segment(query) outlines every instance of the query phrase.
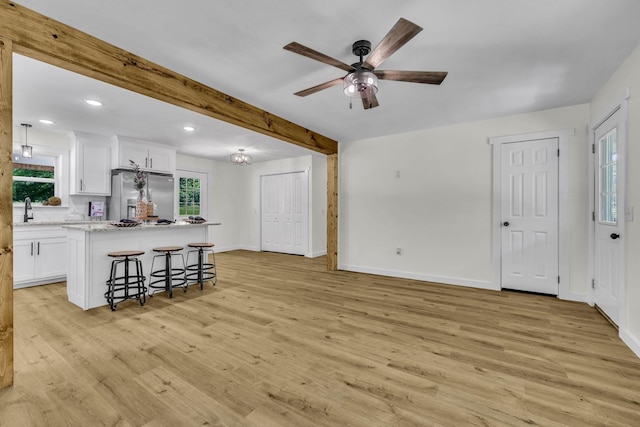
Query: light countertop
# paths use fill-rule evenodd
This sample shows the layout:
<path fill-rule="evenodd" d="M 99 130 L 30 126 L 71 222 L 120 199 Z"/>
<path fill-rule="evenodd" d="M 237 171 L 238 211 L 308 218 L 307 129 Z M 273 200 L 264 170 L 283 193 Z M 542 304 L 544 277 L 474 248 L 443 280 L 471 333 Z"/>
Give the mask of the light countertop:
<path fill-rule="evenodd" d="M 111 224 L 113 221 L 108 222 L 76 224 L 65 224 L 61 227 L 68 229 L 90 232 L 109 232 L 122 231 L 145 230 L 154 230 L 174 228 L 222 225 L 218 222 L 207 222 L 196 224 L 192 224 L 182 221 L 176 221 L 175 223 L 165 224 L 160 224 L 152 223 L 144 224 L 144 223 L 134 227 L 117 227 Z"/>
<path fill-rule="evenodd" d="M 18 222 L 14 222 L 13 225 L 15 227 L 24 227 L 47 226 L 60 226 L 69 225 L 88 224 L 97 225 L 104 224 L 108 224 L 113 221 L 98 221 L 82 220 L 76 221 L 59 220 L 55 221 L 40 221 Z"/>

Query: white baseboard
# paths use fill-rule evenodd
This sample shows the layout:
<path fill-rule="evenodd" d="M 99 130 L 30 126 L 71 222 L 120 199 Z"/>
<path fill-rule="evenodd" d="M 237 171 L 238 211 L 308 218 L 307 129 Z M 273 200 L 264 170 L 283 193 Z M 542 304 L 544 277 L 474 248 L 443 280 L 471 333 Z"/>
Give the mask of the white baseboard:
<path fill-rule="evenodd" d="M 558 296 L 559 299 L 577 302 L 589 303 L 588 299 L 588 295 L 585 293 L 570 292 L 564 293 L 561 292 Z"/>
<path fill-rule="evenodd" d="M 349 271 L 364 273 L 401 278 L 438 283 L 461 286 L 492 290 L 501 290 L 489 281 L 482 281 L 459 278 L 443 276 L 427 275 L 426 274 L 373 268 L 361 266 L 347 265 L 340 265 L 338 269 Z"/>
<path fill-rule="evenodd" d="M 319 256 L 324 256 L 327 254 L 326 250 L 322 251 L 313 252 L 309 255 L 306 255 L 307 257 L 312 258 L 321 257 Z"/>
<path fill-rule="evenodd" d="M 237 250 L 245 250 L 258 252 L 261 250 L 258 248 L 250 246 L 236 245 L 237 246 L 232 246 L 220 247 L 216 246 L 214 248 L 216 252 L 225 252 Z"/>
<path fill-rule="evenodd" d="M 58 276 L 60 277 L 51 278 L 47 279 L 35 280 L 29 282 L 16 284 L 14 283 L 13 289 L 20 289 L 24 288 L 44 285 L 56 283 L 63 282 L 67 280 L 67 276 Z"/>
<path fill-rule="evenodd" d="M 625 330 L 623 331 L 621 330 L 619 334 L 622 341 L 634 352 L 636 356 L 640 358 L 640 339 L 632 334 Z"/>

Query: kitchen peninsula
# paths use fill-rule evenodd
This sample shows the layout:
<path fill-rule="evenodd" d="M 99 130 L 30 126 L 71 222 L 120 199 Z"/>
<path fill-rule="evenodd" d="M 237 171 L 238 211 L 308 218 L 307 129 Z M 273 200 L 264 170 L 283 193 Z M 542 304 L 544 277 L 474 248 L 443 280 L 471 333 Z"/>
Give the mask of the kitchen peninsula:
<path fill-rule="evenodd" d="M 144 273 L 148 277 L 153 256 L 152 247 L 176 245 L 185 246 L 185 262 L 187 243 L 209 241 L 209 227 L 221 224 L 208 222 L 196 224 L 179 221 L 175 223 L 162 225 L 154 224 L 142 224 L 135 227 L 127 227 L 121 228 L 108 224 L 88 224 L 66 225 L 68 240 L 68 258 L 67 291 L 69 301 L 86 310 L 108 304 L 104 296 L 106 289 L 105 283 L 109 276 L 110 272 L 111 259 L 107 256 L 108 252 L 126 250 L 142 250 L 146 253 L 140 257 L 143 264 Z"/>

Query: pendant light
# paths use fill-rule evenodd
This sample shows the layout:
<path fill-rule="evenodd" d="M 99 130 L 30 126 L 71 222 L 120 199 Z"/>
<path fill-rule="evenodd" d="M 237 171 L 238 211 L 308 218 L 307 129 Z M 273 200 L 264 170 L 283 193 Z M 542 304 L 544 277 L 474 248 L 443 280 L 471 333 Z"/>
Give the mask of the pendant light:
<path fill-rule="evenodd" d="M 253 158 L 249 155 L 244 153 L 245 149 L 239 149 L 239 153 L 235 153 L 230 156 L 230 159 L 234 164 L 239 165 L 250 165 Z"/>
<path fill-rule="evenodd" d="M 23 158 L 32 158 L 33 156 L 33 152 L 32 154 L 33 147 L 28 145 L 28 129 L 32 127 L 32 124 L 22 123 L 21 126 L 25 127 L 25 138 L 24 143 L 21 147 L 22 155 Z"/>

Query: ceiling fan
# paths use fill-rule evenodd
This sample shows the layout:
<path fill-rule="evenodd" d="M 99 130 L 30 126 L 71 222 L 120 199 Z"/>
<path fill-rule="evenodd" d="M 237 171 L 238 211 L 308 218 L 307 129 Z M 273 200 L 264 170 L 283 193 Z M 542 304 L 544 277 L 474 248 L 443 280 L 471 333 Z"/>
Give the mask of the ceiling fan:
<path fill-rule="evenodd" d="M 376 70 L 386 59 L 421 31 L 421 27 L 401 17 L 375 48 L 371 52 L 371 43 L 366 40 L 359 40 L 352 44 L 352 53 L 359 57 L 359 62 L 350 65 L 300 44 L 296 42 L 290 43 L 283 48 L 290 51 L 347 71 L 348 75 L 309 88 L 295 93 L 295 95 L 303 97 L 342 83 L 344 92 L 348 96 L 352 98 L 361 98 L 365 109 L 375 108 L 379 105 L 376 95 L 378 88 L 378 79 L 440 85 L 446 76 L 448 72 L 420 71 L 404 71 Z"/>

